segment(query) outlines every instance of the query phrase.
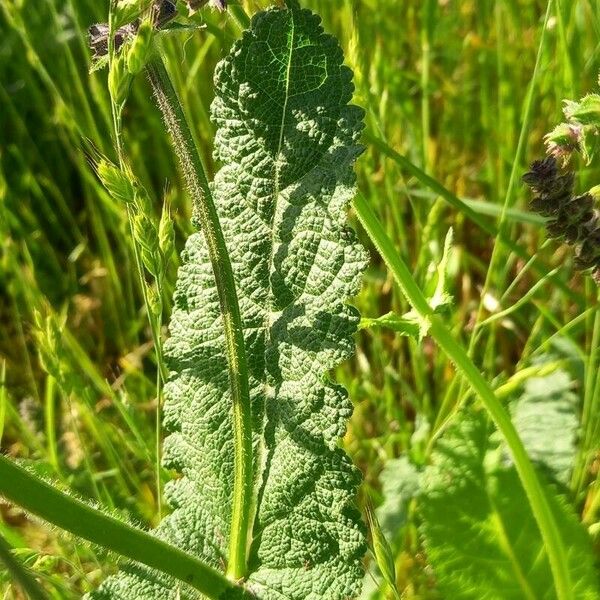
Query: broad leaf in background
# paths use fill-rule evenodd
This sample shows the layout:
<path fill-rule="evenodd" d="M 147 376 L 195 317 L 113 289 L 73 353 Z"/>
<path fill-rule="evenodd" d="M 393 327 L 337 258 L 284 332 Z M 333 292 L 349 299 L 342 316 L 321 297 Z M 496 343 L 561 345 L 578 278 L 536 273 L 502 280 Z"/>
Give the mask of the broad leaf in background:
<path fill-rule="evenodd" d="M 377 509 L 376 513 L 382 535 L 386 538 L 395 556 L 400 550 L 400 542 L 399 538 L 408 519 L 408 508 L 410 501 L 420 494 L 422 473 L 410 460 L 406 455 L 395 459 L 391 459 L 386 462 L 380 476 L 382 489 L 383 502 Z M 381 576 L 375 560 L 371 561 L 369 570 L 365 577 L 361 599 L 366 600 L 380 596 L 380 587 Z"/>
<path fill-rule="evenodd" d="M 216 95 L 211 114 L 218 128 L 214 152 L 223 165 L 213 184 L 214 197 L 236 279 L 249 362 L 255 438 L 256 506 L 246 586 L 255 597 L 274 599 L 346 599 L 358 595 L 363 575 L 364 528 L 353 502 L 360 475 L 338 443 L 353 408 L 344 389 L 328 380 L 325 373 L 353 354 L 358 313 L 345 302 L 358 291 L 367 256 L 346 224 L 346 211 L 355 191 L 353 164 L 361 151 L 357 141 L 362 128 L 362 110 L 348 105 L 353 93 L 352 75 L 334 38 L 324 33 L 317 16 L 290 3 L 292 9 L 274 9 L 254 16 L 251 28 L 218 66 L 215 77 Z M 173 511 L 155 530 L 158 536 L 222 570 L 226 567 L 232 502 L 234 456 L 230 391 L 219 303 L 204 238 L 201 233 L 190 236 L 182 257 L 167 350 L 171 376 L 166 389 L 164 466 L 179 471 L 183 477 L 169 484 L 165 492 Z M 164 576 L 132 564 L 103 584 L 94 599 L 198 599 L 200 594 Z"/>
<path fill-rule="evenodd" d="M 526 382 L 522 394 L 511 402 L 510 408 L 514 424 L 532 460 L 552 479 L 563 484 L 568 483 L 575 460 L 577 435 L 579 427 L 578 410 L 579 399 L 573 388 L 573 381 L 565 370 L 558 370 L 546 376 L 529 378 Z"/>
<path fill-rule="evenodd" d="M 463 413 L 439 442 L 433 454 L 433 465 L 426 470 L 420 504 L 425 547 L 444 598 L 482 600 L 548 600 L 556 598 L 550 568 L 540 534 L 514 467 L 503 467 L 499 447 L 490 445 L 490 429 L 484 415 Z M 598 599 L 599 590 L 590 539 L 566 500 L 547 485 L 547 493 L 567 550 L 574 597 L 584 600 Z"/>
<path fill-rule="evenodd" d="M 404 455 L 403 457 L 387 461 L 380 476 L 384 501 L 377 509 L 377 515 L 383 532 L 394 549 L 397 545 L 397 537 L 400 530 L 406 523 L 408 516 L 408 505 L 412 499 L 418 497 L 421 487 L 422 472 Z"/>

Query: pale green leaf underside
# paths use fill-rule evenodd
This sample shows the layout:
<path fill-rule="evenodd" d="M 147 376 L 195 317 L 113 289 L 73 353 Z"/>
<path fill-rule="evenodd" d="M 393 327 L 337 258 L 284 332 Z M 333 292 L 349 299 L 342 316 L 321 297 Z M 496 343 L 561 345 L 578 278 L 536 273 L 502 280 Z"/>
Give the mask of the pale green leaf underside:
<path fill-rule="evenodd" d="M 233 266 L 245 332 L 255 432 L 256 507 L 247 588 L 260 599 L 347 599 L 359 594 L 365 546 L 363 528 L 353 502 L 360 475 L 337 443 L 352 409 L 344 389 L 328 380 L 325 373 L 351 355 L 359 314 L 345 302 L 358 291 L 367 256 L 346 224 L 346 213 L 356 185 L 352 166 L 361 149 L 356 143 L 362 127 L 362 110 L 348 104 L 353 92 L 352 75 L 335 40 L 322 32 L 318 17 L 308 11 L 274 9 L 255 16 L 251 28 L 218 67 L 215 75 L 216 95 L 211 112 L 218 129 L 215 145 L 216 158 L 223 164 L 213 183 L 215 201 Z M 164 464 L 183 474 L 165 492 L 174 512 L 157 527 L 156 534 L 224 571 L 226 565 L 233 484 L 233 442 L 230 393 L 218 299 L 204 238 L 199 232 L 188 239 L 178 280 L 167 352 L 171 375 L 166 391 Z M 192 599 L 200 594 L 160 575 L 133 565 L 104 582 L 94 599 Z"/>
<path fill-rule="evenodd" d="M 559 370 L 542 377 L 533 377 L 527 380 L 522 394 L 512 402 L 510 406 L 513 422 L 531 458 L 548 476 L 564 485 L 568 483 L 575 460 L 577 435 L 579 427 L 578 410 L 578 397 L 573 390 L 573 382 L 566 371 Z"/>
<path fill-rule="evenodd" d="M 398 547 L 397 538 L 408 517 L 408 503 L 420 493 L 422 472 L 405 456 L 399 458 L 388 460 L 385 464 L 380 476 L 384 501 L 377 509 L 377 515 L 383 533 L 394 548 Z"/>
<path fill-rule="evenodd" d="M 425 470 L 425 486 L 420 501 L 426 550 L 444 598 L 463 600 L 548 600 L 556 598 L 550 567 L 535 520 L 515 469 L 511 466 L 501 466 L 501 455 L 496 448 L 489 449 L 489 429 L 483 415 L 471 416 L 465 414 L 440 441 L 433 457 L 434 465 Z M 545 486 L 567 550 L 574 597 L 583 600 L 596 600 L 600 593 L 590 540 L 565 499 L 557 495 L 553 488 Z"/>

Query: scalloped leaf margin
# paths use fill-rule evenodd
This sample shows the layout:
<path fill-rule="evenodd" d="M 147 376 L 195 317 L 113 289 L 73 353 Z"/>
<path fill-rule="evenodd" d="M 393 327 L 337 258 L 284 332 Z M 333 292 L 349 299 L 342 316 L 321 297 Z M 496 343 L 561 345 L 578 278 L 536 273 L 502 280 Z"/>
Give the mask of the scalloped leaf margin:
<path fill-rule="evenodd" d="M 216 175 L 212 189 L 236 279 L 248 358 L 255 440 L 256 506 L 246 589 L 257 598 L 280 600 L 343 600 L 359 595 L 363 574 L 364 528 L 354 502 L 361 475 L 338 445 L 352 410 L 346 391 L 325 375 L 354 352 L 353 336 L 360 316 L 346 301 L 359 291 L 361 274 L 367 263 L 367 255 L 346 223 L 347 208 L 355 192 L 354 162 L 363 149 L 357 142 L 363 127 L 363 110 L 349 104 L 353 93 L 352 74 L 335 39 L 324 33 L 317 16 L 290 3 L 290 9 L 272 9 L 254 16 L 252 25 L 216 69 L 212 119 L 218 127 L 214 155 L 224 165 Z M 230 393 L 219 304 L 204 237 L 198 232 L 190 237 L 182 256 L 166 353 L 171 374 L 166 387 L 164 465 L 183 475 L 167 485 L 166 496 L 174 511 L 155 529 L 155 534 L 223 571 L 226 565 L 233 484 L 233 441 Z M 131 563 L 91 595 L 96 600 L 180 600 L 200 598 L 199 593 L 163 575 Z"/>

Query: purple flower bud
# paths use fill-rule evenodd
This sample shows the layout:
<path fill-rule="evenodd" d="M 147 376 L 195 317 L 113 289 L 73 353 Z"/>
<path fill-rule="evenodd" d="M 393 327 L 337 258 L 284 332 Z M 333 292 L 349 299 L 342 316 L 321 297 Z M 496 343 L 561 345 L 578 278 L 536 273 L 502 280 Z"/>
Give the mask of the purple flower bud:
<path fill-rule="evenodd" d="M 158 9 L 155 18 L 155 24 L 156 28 L 160 29 L 164 25 L 175 17 L 177 13 L 176 5 L 174 0 L 163 0 L 157 3 Z"/>
<path fill-rule="evenodd" d="M 600 213 L 595 207 L 595 189 L 579 196 L 573 197 L 574 181 L 574 172 L 559 170 L 555 156 L 551 155 L 532 163 L 530 170 L 523 176 L 523 180 L 536 194 L 530 205 L 530 209 L 549 219 L 546 224 L 548 237 L 563 240 L 575 249 L 574 265 L 577 270 L 591 270 L 595 281 L 600 284 Z"/>

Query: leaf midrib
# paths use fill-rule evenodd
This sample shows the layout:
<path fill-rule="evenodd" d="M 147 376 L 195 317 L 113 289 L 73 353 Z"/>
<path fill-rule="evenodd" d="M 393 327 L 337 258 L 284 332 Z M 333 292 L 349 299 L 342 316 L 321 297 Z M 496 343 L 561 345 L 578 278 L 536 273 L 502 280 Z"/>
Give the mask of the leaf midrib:
<path fill-rule="evenodd" d="M 537 597 L 529 584 L 526 574 L 523 571 L 516 555 L 512 547 L 509 537 L 508 537 L 502 516 L 496 505 L 488 492 L 488 499 L 491 510 L 491 523 L 497 534 L 497 538 L 501 549 L 506 556 L 521 590 L 527 600 L 537 600 Z"/>
<path fill-rule="evenodd" d="M 268 290 L 266 304 L 266 311 L 263 323 L 263 328 L 265 332 L 265 339 L 263 353 L 263 363 L 264 367 L 263 378 L 263 397 L 265 401 L 271 392 L 268 378 L 267 361 L 267 350 L 270 345 L 271 319 L 274 312 L 274 299 L 272 290 L 271 279 L 274 261 L 275 220 L 277 212 L 277 204 L 281 191 L 280 181 L 281 169 L 280 159 L 284 140 L 284 134 L 287 117 L 287 107 L 289 99 L 291 65 L 294 47 L 295 30 L 294 13 L 289 9 L 291 28 L 289 39 L 289 49 L 286 70 L 286 86 L 279 131 L 278 144 L 273 166 L 273 176 L 274 186 L 272 194 L 273 206 L 269 232 L 269 255 L 267 268 L 268 278 Z M 261 476 L 265 468 L 265 438 L 261 431 L 260 450 L 256 450 L 263 456 L 257 457 L 256 465 L 261 461 Z M 257 478 L 261 485 L 255 489 L 255 513 L 252 520 L 255 521 L 264 483 L 263 476 Z M 251 529 L 253 532 L 254 526 L 253 522 Z M 264 418 L 266 422 L 266 413 Z"/>

